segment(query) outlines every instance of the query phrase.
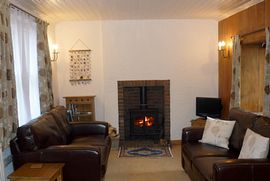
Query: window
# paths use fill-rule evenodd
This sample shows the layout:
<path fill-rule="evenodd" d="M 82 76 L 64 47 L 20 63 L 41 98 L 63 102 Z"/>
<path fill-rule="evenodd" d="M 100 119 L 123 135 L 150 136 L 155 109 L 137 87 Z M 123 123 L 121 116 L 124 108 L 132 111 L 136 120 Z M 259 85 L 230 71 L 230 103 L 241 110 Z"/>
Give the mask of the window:
<path fill-rule="evenodd" d="M 14 66 L 16 85 L 17 101 L 18 113 L 19 125 L 22 125 L 28 122 L 32 119 L 40 115 L 39 85 L 38 84 L 38 73 L 37 50 L 37 26 L 34 18 L 23 12 L 14 8 L 11 8 L 11 23 L 12 37 L 14 60 Z"/>

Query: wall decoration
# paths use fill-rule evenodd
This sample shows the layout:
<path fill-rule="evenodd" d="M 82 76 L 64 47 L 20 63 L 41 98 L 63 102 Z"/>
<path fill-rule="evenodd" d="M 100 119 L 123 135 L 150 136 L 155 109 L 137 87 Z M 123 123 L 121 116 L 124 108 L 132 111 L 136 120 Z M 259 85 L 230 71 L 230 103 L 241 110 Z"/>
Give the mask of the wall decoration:
<path fill-rule="evenodd" d="M 70 66 L 70 81 L 72 85 L 82 84 L 86 84 L 90 83 L 91 79 L 91 51 L 90 49 L 80 50 L 71 50 L 73 49 L 69 50 Z M 87 47 L 81 40 L 78 40 L 75 44 L 79 41 L 85 45 Z"/>

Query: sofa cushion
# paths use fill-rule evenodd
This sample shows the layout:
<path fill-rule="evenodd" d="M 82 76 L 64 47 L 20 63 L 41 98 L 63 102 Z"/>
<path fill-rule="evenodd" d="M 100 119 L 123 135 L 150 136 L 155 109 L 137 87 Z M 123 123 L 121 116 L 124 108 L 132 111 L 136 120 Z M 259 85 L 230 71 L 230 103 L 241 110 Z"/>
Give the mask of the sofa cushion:
<path fill-rule="evenodd" d="M 252 128 L 256 120 L 259 116 L 255 114 L 248 112 L 246 112 L 238 108 L 232 108 L 230 111 L 229 115 L 229 119 L 232 120 L 236 120 L 236 122 L 231 136 L 229 140 L 229 148 L 233 149 L 239 152 L 240 152 L 245 134 L 247 128 Z"/>
<path fill-rule="evenodd" d="M 202 143 L 185 143 L 182 148 L 182 152 L 188 156 L 191 160 L 195 160 L 193 159 L 199 157 L 212 156 L 222 156 L 220 157 L 228 156 L 237 158 L 238 155 L 234 155 L 234 153 L 227 149 L 211 145 Z"/>
<path fill-rule="evenodd" d="M 49 112 L 53 116 L 55 120 L 62 132 L 67 138 L 69 142 L 71 131 L 71 129 L 69 124 L 67 120 L 66 109 L 63 107 L 59 106 L 53 109 Z"/>
<path fill-rule="evenodd" d="M 266 158 L 268 154 L 269 146 L 269 138 L 261 136 L 261 135 L 254 132 L 248 128 L 246 132 L 241 150 L 239 157 L 239 159 L 253 159 Z"/>
<path fill-rule="evenodd" d="M 266 137 L 270 138 L 270 119 L 269 117 L 261 116 L 256 120 L 256 121 L 253 128 L 251 129 L 255 132 L 265 137 Z M 270 151 L 268 154 L 268 158 L 270 158 Z"/>
<path fill-rule="evenodd" d="M 229 141 L 228 141 L 231 135 L 235 122 L 236 121 L 228 121 L 217 119 L 215 119 L 208 117 L 207 118 L 204 131 L 203 134 L 202 140 L 199 140 L 203 143 L 207 143 L 210 144 L 224 148 L 229 149 L 228 147 Z"/>
<path fill-rule="evenodd" d="M 63 106 L 57 106 L 53 108 L 50 112 L 52 112 L 56 111 L 58 114 L 59 121 L 60 120 L 65 120 L 64 124 L 65 123 L 68 123 L 67 118 L 67 109 Z"/>
<path fill-rule="evenodd" d="M 108 145 L 107 141 L 109 140 L 103 138 L 105 137 L 102 135 L 92 135 L 90 136 L 85 136 L 74 138 L 71 143 L 73 145 L 90 145 L 101 146 Z"/>
<path fill-rule="evenodd" d="M 17 128 L 17 135 L 19 147 L 22 152 L 26 152 L 33 151 L 37 150 L 38 148 L 34 139 L 32 132 L 30 128 L 31 126 L 27 124 Z"/>
<path fill-rule="evenodd" d="M 253 130 L 257 133 L 263 135 L 261 136 L 270 137 L 270 119 L 269 117 L 261 116 L 255 121 L 253 128 L 251 129 Z"/>
<path fill-rule="evenodd" d="M 47 113 L 36 119 L 37 120 L 33 122 L 31 126 L 31 130 L 34 136 L 35 141 L 37 144 L 38 148 L 45 148 L 52 145 L 65 144 L 66 144 L 67 141 L 65 135 L 61 134 L 61 130 L 60 129 L 56 123 L 53 116 L 50 114 Z"/>

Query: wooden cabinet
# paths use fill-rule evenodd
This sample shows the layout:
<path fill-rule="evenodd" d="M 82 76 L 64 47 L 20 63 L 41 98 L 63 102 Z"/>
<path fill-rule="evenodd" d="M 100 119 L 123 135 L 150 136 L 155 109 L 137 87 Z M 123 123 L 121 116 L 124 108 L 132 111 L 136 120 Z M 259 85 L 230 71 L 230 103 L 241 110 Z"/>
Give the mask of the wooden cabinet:
<path fill-rule="evenodd" d="M 204 127 L 205 126 L 206 120 L 205 118 L 196 118 L 198 119 L 191 120 L 191 126 L 194 127 Z"/>
<path fill-rule="evenodd" d="M 95 96 L 66 96 L 68 97 L 64 97 L 66 101 L 66 107 L 68 110 L 70 117 L 71 121 L 95 121 L 95 100 L 94 102 Z"/>

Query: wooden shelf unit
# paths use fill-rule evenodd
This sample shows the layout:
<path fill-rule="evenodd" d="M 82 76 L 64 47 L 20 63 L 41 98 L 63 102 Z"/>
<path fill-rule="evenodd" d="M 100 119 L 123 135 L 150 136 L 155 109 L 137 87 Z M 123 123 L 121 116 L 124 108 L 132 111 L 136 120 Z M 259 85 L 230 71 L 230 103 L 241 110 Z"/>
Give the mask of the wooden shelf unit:
<path fill-rule="evenodd" d="M 69 114 L 70 112 L 71 121 L 95 121 L 95 96 L 68 96 L 64 97 L 66 101 L 66 109 L 67 107 Z"/>

